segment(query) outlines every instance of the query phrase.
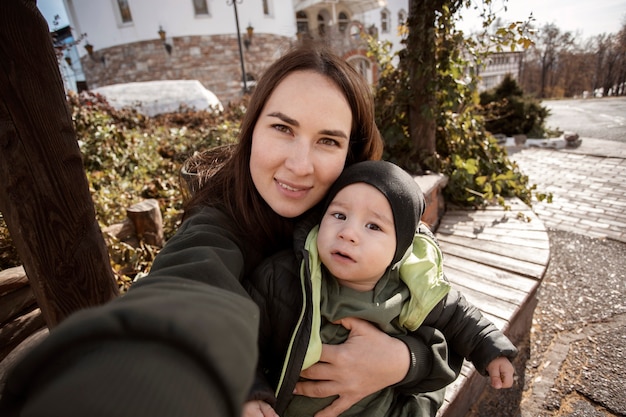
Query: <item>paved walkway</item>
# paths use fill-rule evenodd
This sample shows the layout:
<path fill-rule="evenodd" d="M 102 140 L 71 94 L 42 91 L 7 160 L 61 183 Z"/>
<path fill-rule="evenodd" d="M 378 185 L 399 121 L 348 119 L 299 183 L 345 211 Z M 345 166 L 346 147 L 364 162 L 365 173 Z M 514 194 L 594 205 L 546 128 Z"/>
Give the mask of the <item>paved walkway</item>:
<path fill-rule="evenodd" d="M 510 148 L 509 153 L 512 159 L 517 162 L 524 173 L 529 176 L 530 182 L 536 184 L 539 192 L 548 192 L 553 194 L 553 203 L 541 202 L 532 203 L 534 211 L 546 227 L 583 234 L 593 237 L 606 237 L 626 243 L 626 143 L 588 138 L 584 138 L 579 148 L 555 150 L 532 148 L 518 149 Z"/>
<path fill-rule="evenodd" d="M 626 416 L 626 302 L 626 151 L 626 143 L 585 138 L 579 148 L 555 150 L 543 149 L 510 149 L 509 154 L 539 190 L 553 193 L 554 203 L 534 202 L 533 209 L 548 230 L 550 241 L 550 262 L 540 287 L 530 336 L 520 346 L 520 354 L 515 362 L 518 381 L 512 389 L 500 392 L 487 388 L 466 417 L 554 417 L 558 416 L 603 417 Z"/>

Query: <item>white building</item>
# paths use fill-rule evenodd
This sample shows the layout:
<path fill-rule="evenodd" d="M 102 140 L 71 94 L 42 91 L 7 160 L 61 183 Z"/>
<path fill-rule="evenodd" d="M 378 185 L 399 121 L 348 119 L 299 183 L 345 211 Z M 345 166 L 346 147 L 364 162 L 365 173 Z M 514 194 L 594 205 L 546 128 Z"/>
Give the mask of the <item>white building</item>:
<path fill-rule="evenodd" d="M 184 79 L 198 80 L 224 103 L 242 96 L 244 71 L 248 88 L 265 68 L 293 44 L 307 38 L 322 39 L 373 82 L 376 78 L 376 68 L 366 56 L 366 45 L 360 37 L 360 31 L 376 32 L 383 39 L 388 39 L 398 46 L 400 39 L 397 28 L 400 18 L 405 18 L 407 0 L 336 0 L 332 1 L 308 0 L 241 0 L 235 3 L 231 0 L 63 0 L 75 38 L 87 34 L 78 48 L 87 85 L 91 89 L 107 85 L 129 82 Z M 237 35 L 235 12 L 237 16 L 241 41 L 241 56 Z"/>
<path fill-rule="evenodd" d="M 519 80 L 520 71 L 523 61 L 523 52 L 497 52 L 490 55 L 486 62 L 486 64 L 480 69 L 479 74 L 481 78 L 479 85 L 479 92 L 491 89 L 498 86 L 504 79 L 507 74 L 511 75 L 512 79 Z"/>
<path fill-rule="evenodd" d="M 380 40 L 393 42 L 394 50 L 400 49 L 402 37 L 398 30 L 408 17 L 408 0 L 238 0 L 155 0 L 63 0 L 75 39 L 86 36 L 78 47 L 80 66 L 72 59 L 74 69 L 83 73 L 87 87 L 91 89 L 119 83 L 161 80 L 198 80 L 224 103 L 241 97 L 245 72 L 246 87 L 250 87 L 267 66 L 293 44 L 311 38 L 326 42 L 372 82 L 377 81 L 377 68 L 367 56 L 367 46 L 360 36 L 361 32 L 377 35 Z M 489 86 L 517 64 L 514 58 L 507 58 L 508 65 L 489 65 L 483 72 L 485 86 Z M 241 43 L 237 37 L 237 21 L 239 28 Z"/>

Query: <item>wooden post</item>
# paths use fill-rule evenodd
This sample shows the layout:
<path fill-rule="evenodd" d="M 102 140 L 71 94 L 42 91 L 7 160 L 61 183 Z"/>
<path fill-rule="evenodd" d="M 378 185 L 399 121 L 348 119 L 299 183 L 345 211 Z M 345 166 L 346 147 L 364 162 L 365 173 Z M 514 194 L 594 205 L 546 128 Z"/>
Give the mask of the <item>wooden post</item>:
<path fill-rule="evenodd" d="M 110 264 L 107 248 L 96 220 L 95 213 L 58 66 L 47 25 L 37 8 L 35 0 L 1 0 L 0 5 L 0 207 L 47 325 L 52 328 L 75 310 L 107 302 L 118 295 L 118 290 Z"/>

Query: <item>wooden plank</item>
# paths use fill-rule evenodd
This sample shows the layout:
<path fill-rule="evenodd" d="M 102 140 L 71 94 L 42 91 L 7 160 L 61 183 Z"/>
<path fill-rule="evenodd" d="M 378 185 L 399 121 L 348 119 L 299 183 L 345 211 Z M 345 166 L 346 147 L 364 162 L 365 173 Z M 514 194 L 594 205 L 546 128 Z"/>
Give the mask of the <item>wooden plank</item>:
<path fill-rule="evenodd" d="M 469 287 L 453 284 L 453 286 L 461 292 L 469 302 L 477 307 L 484 312 L 508 321 L 518 309 L 518 305 L 510 302 L 493 297 L 477 291 Z"/>
<path fill-rule="evenodd" d="M 545 226 L 538 220 L 533 220 L 528 222 L 517 219 L 508 218 L 504 221 L 496 216 L 476 213 L 469 215 L 464 215 L 460 213 L 445 214 L 440 227 L 438 231 L 442 228 L 454 230 L 471 227 L 477 230 L 513 230 L 537 232 L 545 232 Z"/>
<path fill-rule="evenodd" d="M 500 242 L 519 246 L 530 247 L 549 250 L 549 242 L 544 232 L 538 231 L 526 230 L 516 231 L 513 235 L 510 229 L 496 228 L 490 228 L 484 231 L 478 233 L 469 225 L 457 225 L 454 229 L 448 228 L 444 230 L 440 227 L 436 233 L 443 235 L 452 235 L 466 238 Z"/>
<path fill-rule="evenodd" d="M 535 214 L 530 212 L 520 213 L 531 221 L 521 219 L 511 213 L 506 213 L 502 211 L 493 210 L 491 211 L 459 211 L 447 212 L 442 220 L 441 225 L 472 224 L 478 229 L 485 228 L 507 228 L 522 229 L 520 226 L 524 225 L 526 230 L 545 231 L 545 227 Z"/>
<path fill-rule="evenodd" d="M 451 395 L 445 409 L 441 409 L 437 416 L 456 417 L 464 417 L 472 404 L 473 404 L 480 395 L 488 383 L 488 380 L 477 372 L 474 370 L 462 380 L 462 384 L 454 395 Z"/>
<path fill-rule="evenodd" d="M 4 323 L 14 318 L 23 310 L 36 303 L 35 296 L 30 286 L 25 286 L 17 290 L 3 296 L 0 305 L 0 323 Z"/>
<path fill-rule="evenodd" d="M 1 361 L 10 354 L 11 351 L 23 341 L 38 330 L 44 327 L 45 323 L 43 317 L 39 308 L 35 307 L 34 309 L 5 324 L 0 330 L 0 360 Z"/>
<path fill-rule="evenodd" d="M 11 292 L 21 288 L 29 285 L 28 279 L 25 272 L 23 266 L 19 266 L 0 271 L 0 297 L 5 295 Z"/>
<path fill-rule="evenodd" d="M 475 210 L 462 208 L 449 208 L 446 212 L 446 216 L 448 213 L 453 214 L 467 213 L 467 215 L 478 214 L 485 215 L 490 214 L 494 217 L 507 218 L 525 220 L 520 217 L 525 217 L 532 219 L 537 218 L 533 211 L 527 206 L 523 204 L 515 207 L 511 207 L 511 210 L 506 210 L 500 206 L 496 205 L 491 205 L 484 208 Z"/>
<path fill-rule="evenodd" d="M 451 254 L 455 256 L 472 260 L 481 263 L 499 268 L 504 270 L 539 279 L 542 277 L 545 269 L 545 264 L 524 261 L 510 258 L 511 257 L 486 252 L 471 246 L 470 247 L 442 241 L 439 241 L 440 245 L 444 255 Z"/>
<path fill-rule="evenodd" d="M 449 270 L 463 271 L 472 276 L 471 280 L 482 280 L 494 283 L 494 285 L 498 285 L 507 286 L 525 292 L 533 292 L 539 284 L 538 280 L 482 264 L 471 260 L 458 257 L 451 254 L 447 254 L 444 259 L 444 270 L 447 276 Z"/>
<path fill-rule="evenodd" d="M 511 201 L 512 211 L 505 211 L 499 206 L 476 211 L 455 210 L 446 212 L 436 233 L 444 256 L 444 270 L 452 285 L 456 288 L 490 320 L 515 342 L 529 332 L 536 301 L 536 294 L 548 264 L 550 255 L 548 235 L 543 224 L 529 208 L 519 200 L 515 199 Z M 448 388 L 444 405 L 438 412 L 437 417 L 463 417 L 488 383 L 486 378 L 478 374 L 470 363 L 465 362 L 460 377 Z M 517 218 L 517 213 L 521 213 L 533 221 L 526 222 Z"/>
<path fill-rule="evenodd" d="M 440 242 L 452 243 L 477 249 L 481 251 L 504 256 L 517 260 L 543 265 L 546 264 L 549 258 L 549 249 L 544 249 L 529 247 L 524 247 L 522 251 L 519 245 L 514 245 L 500 241 L 494 241 L 482 240 L 453 235 L 441 235 L 441 237 L 437 236 Z"/>
<path fill-rule="evenodd" d="M 503 286 L 486 280 L 475 279 L 475 277 L 463 270 L 448 268 L 446 275 L 450 281 L 454 286 L 458 286 L 466 288 L 470 288 L 474 291 L 481 293 L 486 297 L 490 297 L 505 301 L 514 304 L 522 304 L 528 296 L 528 291 L 521 291 L 507 286 Z"/>

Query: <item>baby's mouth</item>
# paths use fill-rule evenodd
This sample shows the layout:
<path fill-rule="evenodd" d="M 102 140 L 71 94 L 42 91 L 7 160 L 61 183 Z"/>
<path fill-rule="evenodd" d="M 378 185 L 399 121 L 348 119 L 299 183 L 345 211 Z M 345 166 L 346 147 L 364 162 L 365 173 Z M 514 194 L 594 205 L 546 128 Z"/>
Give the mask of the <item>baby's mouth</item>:
<path fill-rule="evenodd" d="M 353 261 L 353 259 L 349 256 L 344 253 L 343 253 L 339 251 L 335 251 L 333 254 L 333 255 L 338 256 L 345 259 Z"/>

